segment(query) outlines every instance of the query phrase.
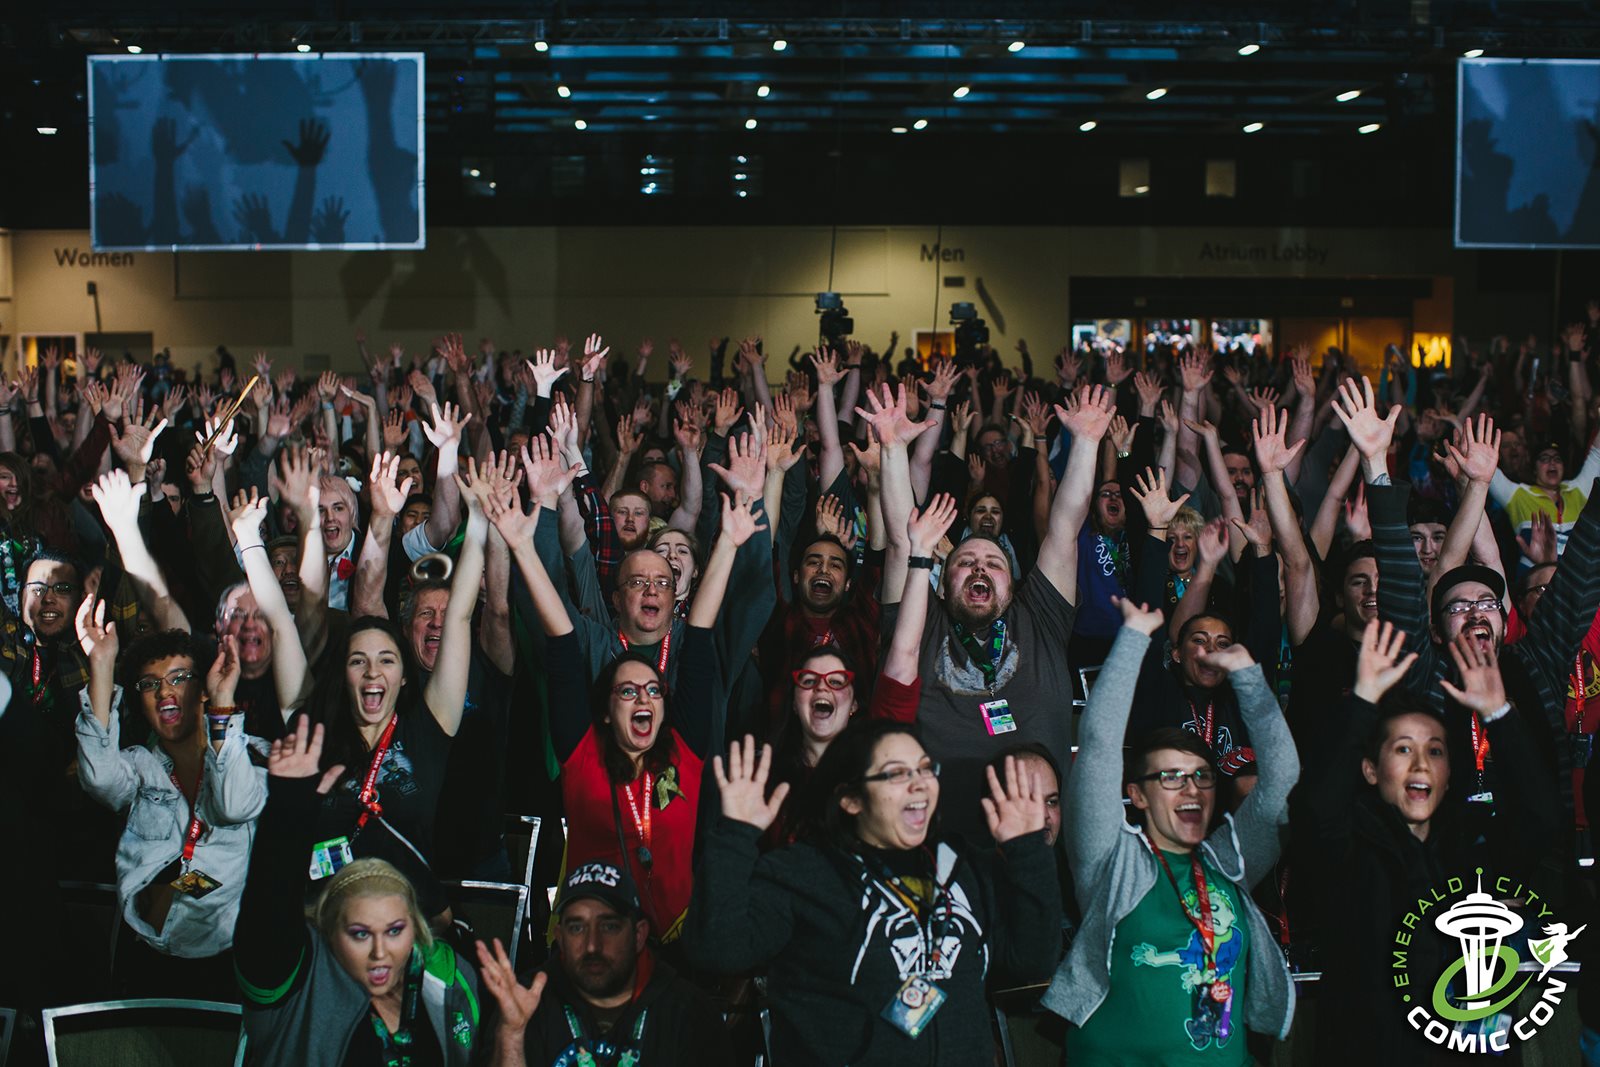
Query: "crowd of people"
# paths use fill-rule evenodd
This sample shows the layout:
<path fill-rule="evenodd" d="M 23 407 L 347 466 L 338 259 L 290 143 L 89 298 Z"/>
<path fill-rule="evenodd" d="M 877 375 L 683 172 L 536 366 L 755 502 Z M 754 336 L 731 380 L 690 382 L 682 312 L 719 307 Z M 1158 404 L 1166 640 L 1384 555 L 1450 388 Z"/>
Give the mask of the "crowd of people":
<path fill-rule="evenodd" d="M 525 353 L 446 334 L 422 355 L 356 343 L 364 373 L 302 375 L 258 355 L 247 369 L 222 348 L 211 371 L 49 350 L 0 382 L 1 817 L 14 957 L 0 1001 L 27 1010 L 114 995 L 239 1001 L 253 1063 L 494 1065 L 995 1063 L 1005 1013 L 1059 1021 L 1056 1060 L 1077 1064 L 1250 1063 L 1292 1039 L 1323 1064 L 1428 1052 L 1390 981 L 1395 926 L 1435 881 L 1476 868 L 1510 874 L 1579 922 L 1594 911 L 1586 766 L 1600 717 L 1599 303 L 1552 344 L 1458 341 L 1448 368 L 1403 355 L 1194 345 L 1067 347 L 1046 366 L 984 346 L 926 360 L 843 337 L 774 362 L 760 339 L 614 354 L 598 334 Z M 557 871 L 512 944 L 474 928 L 461 883 L 521 883 L 504 836 L 508 812 L 540 816 Z M 119 917 L 109 973 L 98 973 L 62 886 L 114 883 Z M 1438 974 L 1457 947 L 1419 930 L 1410 966 Z M 1600 1045 L 1600 1000 L 1582 1018 Z"/>

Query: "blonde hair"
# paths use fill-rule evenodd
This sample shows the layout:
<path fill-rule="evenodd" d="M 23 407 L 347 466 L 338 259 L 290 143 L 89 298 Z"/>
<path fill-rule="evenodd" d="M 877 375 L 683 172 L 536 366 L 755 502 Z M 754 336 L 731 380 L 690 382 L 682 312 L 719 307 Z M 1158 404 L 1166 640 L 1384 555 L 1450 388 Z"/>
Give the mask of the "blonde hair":
<path fill-rule="evenodd" d="M 384 860 L 369 857 L 356 860 L 346 866 L 331 878 L 318 899 L 308 910 L 308 918 L 326 940 L 333 940 L 340 930 L 346 900 L 357 897 L 399 896 L 403 899 L 419 945 L 426 948 L 432 945 L 432 935 L 426 919 L 421 913 L 414 887 L 399 870 Z"/>
<path fill-rule="evenodd" d="M 1169 523 L 1169 537 L 1171 529 L 1182 527 L 1188 529 L 1193 535 L 1197 537 L 1206 524 L 1203 516 L 1194 508 L 1184 505 L 1176 511 Z"/>

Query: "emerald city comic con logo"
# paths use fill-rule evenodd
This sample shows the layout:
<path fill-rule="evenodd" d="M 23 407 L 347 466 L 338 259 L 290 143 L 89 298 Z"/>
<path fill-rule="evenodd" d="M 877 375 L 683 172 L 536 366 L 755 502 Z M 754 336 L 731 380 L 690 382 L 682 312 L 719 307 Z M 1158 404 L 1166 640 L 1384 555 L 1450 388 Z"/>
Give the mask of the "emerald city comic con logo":
<path fill-rule="evenodd" d="M 1431 914 L 1465 890 L 1463 878 L 1449 877 L 1444 894 L 1435 889 L 1405 915 L 1396 933 L 1393 954 L 1394 985 L 1401 990 L 1408 1023 L 1430 1041 L 1452 1052 L 1498 1052 L 1508 1050 L 1513 1037 L 1526 1042 L 1550 1021 L 1569 986 L 1551 970 L 1568 959 L 1566 948 L 1587 926 L 1569 932 L 1535 891 L 1506 876 L 1493 879 L 1490 892 L 1484 891 L 1482 867 L 1476 869 L 1476 888 L 1435 915 Z M 1460 956 L 1443 969 L 1426 995 L 1418 992 L 1424 977 L 1413 983 L 1407 958 L 1416 930 L 1429 920 L 1440 933 L 1459 944 Z M 1505 942 L 1531 924 L 1538 924 L 1546 936 L 1526 940 L 1532 961 L 1525 965 L 1516 949 Z M 1534 982 L 1539 983 L 1538 998 L 1523 1015 L 1509 1014 L 1523 992 Z M 1502 898 L 1526 902 L 1521 913 L 1502 903 Z"/>

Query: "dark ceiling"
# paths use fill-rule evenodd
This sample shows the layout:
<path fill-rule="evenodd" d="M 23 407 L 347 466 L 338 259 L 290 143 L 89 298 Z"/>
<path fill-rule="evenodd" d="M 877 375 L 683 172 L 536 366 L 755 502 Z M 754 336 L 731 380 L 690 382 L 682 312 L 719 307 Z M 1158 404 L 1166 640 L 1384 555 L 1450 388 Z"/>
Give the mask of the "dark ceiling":
<path fill-rule="evenodd" d="M 232 6 L 222 5 L 60 4 L 0 27 L 0 83 L 6 144 L 22 149 L 0 177 L 0 225 L 84 225 L 87 213 L 83 56 L 103 52 L 422 50 L 426 53 L 429 210 L 431 222 L 688 221 L 942 220 L 975 222 L 1100 221 L 1442 224 L 1447 217 L 1456 59 L 1473 48 L 1492 56 L 1600 56 L 1600 3 L 1373 0 L 1244 3 L 738 4 L 704 3 L 432 4 L 396 2 Z M 1238 194 L 1224 202 L 1204 194 L 1205 159 L 1237 160 Z M 1129 201 L 1116 195 L 1120 159 L 1149 159 L 1151 195 Z"/>

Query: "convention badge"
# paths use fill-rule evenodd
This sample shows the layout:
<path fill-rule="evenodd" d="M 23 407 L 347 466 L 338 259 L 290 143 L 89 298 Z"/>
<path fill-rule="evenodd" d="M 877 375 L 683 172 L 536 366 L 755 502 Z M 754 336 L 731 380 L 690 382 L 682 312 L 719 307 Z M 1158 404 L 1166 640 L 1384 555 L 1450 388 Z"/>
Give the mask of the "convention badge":
<path fill-rule="evenodd" d="M 1002 698 L 980 704 L 980 710 L 983 715 L 986 729 L 990 736 L 996 736 L 1016 731 L 1017 727 L 1013 716 L 1010 712 L 1008 700 Z"/>
<path fill-rule="evenodd" d="M 1578 733 L 1569 735 L 1572 762 L 1575 769 L 1585 769 L 1590 761 L 1592 754 L 1594 735 Z"/>
<path fill-rule="evenodd" d="M 191 869 L 169 883 L 172 888 L 181 893 L 198 899 L 219 888 L 221 884 L 197 869 Z"/>
<path fill-rule="evenodd" d="M 1466 797 L 1466 802 L 1470 804 L 1474 803 L 1493 804 L 1494 800 L 1494 795 L 1492 791 L 1486 790 L 1471 794 Z"/>
<path fill-rule="evenodd" d="M 882 1016 L 897 1029 L 914 1039 L 919 1036 L 948 997 L 943 991 L 923 977 L 913 976 L 904 981 L 889 1005 L 882 1011 Z"/>
<path fill-rule="evenodd" d="M 678 782 L 676 766 L 668 766 L 655 786 L 655 801 L 657 810 L 664 810 L 674 796 L 683 796 L 682 790 Z"/>
<path fill-rule="evenodd" d="M 354 860 L 349 838 L 344 835 L 336 838 L 318 843 L 314 846 L 310 861 L 309 876 L 312 881 L 330 877 Z"/>

